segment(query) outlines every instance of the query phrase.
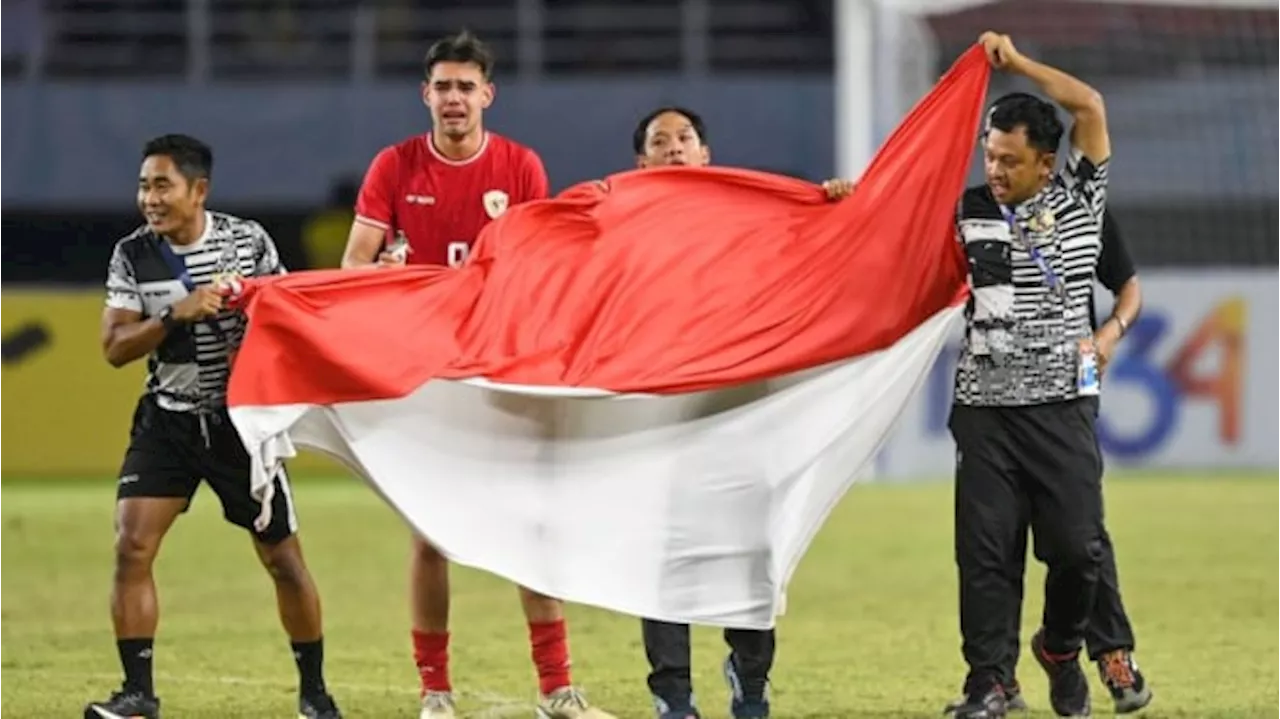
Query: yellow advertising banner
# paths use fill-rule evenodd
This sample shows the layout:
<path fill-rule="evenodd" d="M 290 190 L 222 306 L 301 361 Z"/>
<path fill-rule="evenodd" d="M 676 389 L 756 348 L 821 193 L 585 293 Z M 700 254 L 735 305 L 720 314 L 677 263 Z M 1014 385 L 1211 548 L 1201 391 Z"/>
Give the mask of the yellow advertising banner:
<path fill-rule="evenodd" d="M 145 380 L 145 359 L 116 370 L 106 363 L 101 351 L 100 330 L 103 300 L 102 290 L 22 290 L 0 292 L 0 328 L 3 340 L 3 362 L 0 366 L 0 470 L 5 478 L 56 476 L 82 478 L 115 477 L 127 446 L 131 419 Z M 320 455 L 305 455 L 289 465 L 295 473 L 346 474 L 341 466 Z"/>

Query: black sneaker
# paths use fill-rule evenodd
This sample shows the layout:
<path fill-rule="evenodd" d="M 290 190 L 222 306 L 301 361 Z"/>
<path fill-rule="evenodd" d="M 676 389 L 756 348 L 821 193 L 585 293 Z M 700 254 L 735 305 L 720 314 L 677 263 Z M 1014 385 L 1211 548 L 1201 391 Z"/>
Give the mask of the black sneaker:
<path fill-rule="evenodd" d="M 332 697 L 326 693 L 307 696 L 300 696 L 299 701 L 299 707 L 298 711 L 299 719 L 342 719 L 342 715 Z"/>
<path fill-rule="evenodd" d="M 725 661 L 723 667 L 724 676 L 731 692 L 730 712 L 733 719 L 767 719 L 770 715 L 770 706 L 768 680 L 756 677 L 743 677 L 738 670 L 731 654 Z"/>
<path fill-rule="evenodd" d="M 693 703 L 692 696 L 682 701 L 668 701 L 655 695 L 653 700 L 658 719 L 702 719 Z"/>
<path fill-rule="evenodd" d="M 943 713 L 951 715 L 956 719 L 1002 719 L 1007 716 L 1008 708 L 1006 694 L 1001 686 L 995 685 L 983 690 L 966 690 L 966 695 L 960 700 L 952 703 L 945 707 Z"/>
<path fill-rule="evenodd" d="M 84 710 L 84 719 L 160 719 L 160 700 L 154 696 L 149 696 L 140 691 L 128 690 L 122 690 L 112 694 L 108 700 L 99 702 L 93 702 L 87 705 Z"/>
<path fill-rule="evenodd" d="M 1022 695 L 1019 682 L 1015 679 L 1005 688 L 1006 702 L 1006 707 L 1008 712 L 1020 712 L 1029 710 L 1028 704 Z"/>
<path fill-rule="evenodd" d="M 1024 697 L 1022 696 L 1020 686 L 1015 679 L 1011 684 L 1004 688 L 1006 710 L 1008 713 L 1029 711 L 1029 707 Z M 968 697 L 962 697 L 948 705 L 944 712 L 952 711 L 968 702 Z"/>
<path fill-rule="evenodd" d="M 1067 655 L 1056 655 L 1048 653 L 1044 646 L 1044 633 L 1042 628 L 1031 639 L 1031 648 L 1037 662 L 1048 676 L 1050 685 L 1050 703 L 1055 713 L 1062 717 L 1090 717 L 1091 712 L 1088 681 L 1078 662 L 1078 650 Z"/>
<path fill-rule="evenodd" d="M 1137 711 L 1147 706 L 1153 699 L 1153 693 L 1144 678 L 1130 652 L 1122 649 L 1106 653 L 1096 662 L 1102 680 L 1112 696 L 1117 714 L 1125 714 Z"/>

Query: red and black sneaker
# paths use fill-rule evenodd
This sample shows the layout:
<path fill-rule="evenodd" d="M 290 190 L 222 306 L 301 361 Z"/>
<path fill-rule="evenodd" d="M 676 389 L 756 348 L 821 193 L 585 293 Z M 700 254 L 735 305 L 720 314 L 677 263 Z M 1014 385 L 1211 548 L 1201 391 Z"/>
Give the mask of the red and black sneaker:
<path fill-rule="evenodd" d="M 1090 717 L 1091 713 L 1088 680 L 1080 666 L 1078 656 L 1079 650 L 1064 654 L 1056 654 L 1048 652 L 1044 645 L 1044 632 L 1042 628 L 1036 632 L 1031 641 L 1031 647 L 1033 655 L 1048 677 L 1050 686 L 1050 703 L 1056 714 L 1062 717 Z"/>

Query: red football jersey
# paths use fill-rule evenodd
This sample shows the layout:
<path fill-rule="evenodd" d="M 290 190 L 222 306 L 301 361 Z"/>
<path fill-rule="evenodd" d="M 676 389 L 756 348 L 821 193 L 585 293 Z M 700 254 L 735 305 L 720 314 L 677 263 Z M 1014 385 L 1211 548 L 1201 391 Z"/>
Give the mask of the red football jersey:
<path fill-rule="evenodd" d="M 434 145 L 428 132 L 383 149 L 374 159 L 365 176 L 356 205 L 356 220 L 387 230 L 389 240 L 402 231 L 409 243 L 408 263 L 458 266 L 464 262 L 478 234 L 488 222 L 499 216 L 511 205 L 547 197 L 549 184 L 543 164 L 534 150 L 495 133 L 486 132 L 477 153 L 465 160 L 452 160 L 443 156 Z"/>

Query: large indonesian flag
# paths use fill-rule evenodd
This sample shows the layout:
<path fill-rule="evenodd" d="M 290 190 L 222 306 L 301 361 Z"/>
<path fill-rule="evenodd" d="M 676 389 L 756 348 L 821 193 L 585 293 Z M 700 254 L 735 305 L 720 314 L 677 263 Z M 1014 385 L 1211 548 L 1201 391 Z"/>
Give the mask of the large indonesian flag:
<path fill-rule="evenodd" d="M 989 74 L 982 52 L 975 48 L 963 56 L 888 140 L 849 199 L 833 204 L 807 182 L 742 170 L 680 168 L 627 172 L 570 189 L 555 199 L 514 207 L 481 234 L 472 260 L 462 268 L 308 272 L 247 283 L 242 298 L 251 321 L 230 381 L 231 414 L 254 460 L 253 490 L 262 498 L 279 463 L 304 445 L 335 455 L 363 477 L 418 530 L 457 563 L 479 567 L 552 596 L 651 618 L 750 628 L 771 627 L 783 601 L 783 588 L 828 511 L 869 463 L 938 353 L 966 298 L 964 262 L 953 236 L 954 209 L 971 155 Z"/>

